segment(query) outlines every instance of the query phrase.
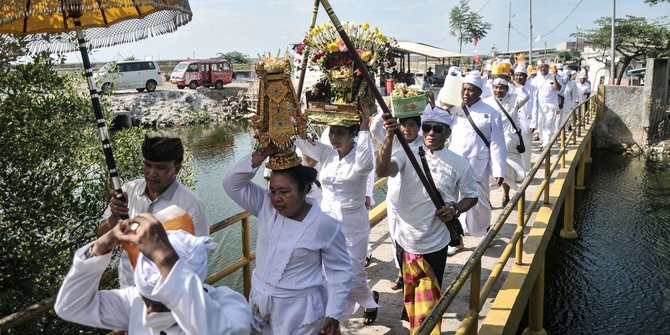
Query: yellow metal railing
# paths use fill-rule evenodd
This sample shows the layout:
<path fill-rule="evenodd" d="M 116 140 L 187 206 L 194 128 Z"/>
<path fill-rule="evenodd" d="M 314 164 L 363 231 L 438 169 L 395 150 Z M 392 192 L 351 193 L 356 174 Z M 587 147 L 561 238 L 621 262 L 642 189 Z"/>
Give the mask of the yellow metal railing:
<path fill-rule="evenodd" d="M 241 222 L 242 236 L 242 256 L 237 260 L 227 266 L 208 276 L 205 282 L 212 285 L 238 270 L 242 269 L 243 273 L 243 289 L 245 297 L 249 297 L 251 286 L 251 272 L 252 274 L 251 262 L 255 259 L 256 255 L 255 250 L 251 250 L 250 218 L 251 214 L 245 211 L 236 214 L 217 223 L 210 226 L 210 235 L 233 225 L 238 222 Z M 23 310 L 4 317 L 0 321 L 0 334 L 10 329 L 15 328 L 52 310 L 55 303 L 55 295 L 30 306 Z M 386 212 L 386 202 L 383 201 L 372 209 L 369 214 L 370 224 L 374 225 L 382 220 Z M 113 279 L 116 274 L 116 271 L 107 271 L 101 279 L 101 283 L 106 283 Z M 387 183 L 387 178 L 381 178 L 374 183 L 374 190 Z M 115 331 L 108 334 L 122 334 L 122 332 Z"/>
<path fill-rule="evenodd" d="M 560 130 L 551 138 L 550 143 L 554 143 L 560 138 L 560 149 L 555 162 L 551 162 L 551 150 L 553 145 L 547 145 L 514 196 L 510 200 L 509 205 L 505 207 L 487 234 L 481 241 L 459 272 L 456 277 L 444 291 L 443 295 L 435 307 L 417 330 L 416 334 L 426 335 L 431 333 L 468 279 L 470 279 L 470 308 L 457 330 L 455 334 L 477 334 L 479 314 L 513 252 L 515 257 L 515 264 L 523 265 L 523 245 L 524 229 L 532 214 L 540 203 L 540 197 L 544 204 L 548 204 L 551 178 L 559 163 L 565 166 L 565 158 L 571 139 L 573 147 L 577 145 L 577 138 L 581 136 L 582 130 L 585 126 L 594 122 L 596 113 L 601 115 L 601 105 L 596 104 L 603 101 L 595 95 L 574 107 L 561 125 Z M 518 218 L 516 228 L 512 236 L 492 270 L 484 285 L 480 289 L 481 277 L 481 261 L 482 257 L 509 217 L 516 205 Z M 526 191 L 536 175 L 544 166 L 544 177 L 528 207 L 525 207 Z M 569 120 L 573 119 L 571 132 L 566 130 Z"/>

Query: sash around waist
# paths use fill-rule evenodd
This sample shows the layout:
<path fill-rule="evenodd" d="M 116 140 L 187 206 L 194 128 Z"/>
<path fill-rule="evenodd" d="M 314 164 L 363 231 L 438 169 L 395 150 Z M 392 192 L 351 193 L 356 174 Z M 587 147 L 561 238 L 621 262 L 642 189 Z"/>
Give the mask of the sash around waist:
<path fill-rule="evenodd" d="M 275 286 L 271 283 L 262 281 L 261 279 L 254 275 L 252 277 L 252 287 L 256 294 L 282 298 L 286 298 L 303 297 L 308 296 L 318 291 L 322 286 L 316 286 L 312 287 L 304 288 L 297 290 L 281 288 Z"/>

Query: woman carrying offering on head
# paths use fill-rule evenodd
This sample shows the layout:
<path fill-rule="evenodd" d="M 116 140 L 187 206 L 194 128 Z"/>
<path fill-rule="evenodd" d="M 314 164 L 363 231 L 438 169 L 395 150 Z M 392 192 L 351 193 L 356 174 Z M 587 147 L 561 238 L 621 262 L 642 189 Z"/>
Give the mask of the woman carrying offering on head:
<path fill-rule="evenodd" d="M 344 313 L 351 284 L 351 270 L 344 239 L 339 223 L 322 211 L 313 199 L 306 196 L 316 181 L 316 169 L 300 165 L 281 170 L 273 170 L 269 182 L 269 190 L 251 182 L 259 167 L 268 155 L 276 152 L 276 148 L 268 147 L 241 158 L 224 176 L 224 189 L 235 202 L 258 218 L 258 231 L 256 253 L 256 265 L 252 277 L 252 286 L 249 302 L 252 312 L 252 325 L 263 334 L 337 334 Z"/>
<path fill-rule="evenodd" d="M 351 316 L 360 305 L 365 309 L 363 323 L 367 325 L 375 321 L 377 314 L 378 293 L 371 291 L 367 281 L 367 275 L 365 267 L 370 230 L 368 211 L 365 205 L 366 188 L 368 176 L 374 170 L 374 160 L 373 149 L 369 129 L 369 120 L 368 109 L 362 104 L 359 112 L 361 119 L 360 124 L 351 124 L 335 121 L 329 125 L 329 135 L 330 145 L 296 138 L 295 142 L 299 149 L 305 154 L 321 163 L 320 180 L 323 188 L 322 193 L 322 210 L 340 222 L 346 241 L 347 248 L 353 270 L 353 279 L 347 305 L 344 316 Z"/>

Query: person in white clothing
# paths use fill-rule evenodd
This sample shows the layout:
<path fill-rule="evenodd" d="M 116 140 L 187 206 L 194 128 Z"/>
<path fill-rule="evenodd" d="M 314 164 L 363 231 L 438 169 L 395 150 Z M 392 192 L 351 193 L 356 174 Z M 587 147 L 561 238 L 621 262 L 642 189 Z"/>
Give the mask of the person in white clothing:
<path fill-rule="evenodd" d="M 68 321 L 96 328 L 126 330 L 128 334 L 138 335 L 173 334 L 249 334 L 251 317 L 244 296 L 224 286 L 214 287 L 203 283 L 207 273 L 207 250 L 215 247 L 208 237 L 197 237 L 180 230 L 166 232 L 161 223 L 151 213 L 143 213 L 131 219 L 118 222 L 113 228 L 93 242 L 88 244 L 76 251 L 73 264 L 59 291 L 54 308 L 58 316 Z M 111 290 L 98 290 L 99 282 L 112 257 L 112 250 L 122 243 L 131 243 L 141 251 L 134 273 L 136 286 Z"/>
<path fill-rule="evenodd" d="M 583 71 L 578 74 L 578 78 L 579 82 L 577 83 L 578 89 L 579 89 L 582 96 L 583 101 L 584 101 L 590 97 L 591 91 L 591 83 L 588 81 L 586 72 L 584 71 Z"/>
<path fill-rule="evenodd" d="M 321 170 L 319 176 L 322 187 L 322 208 L 324 212 L 342 223 L 342 231 L 347 242 L 347 247 L 353 270 L 352 286 L 344 316 L 346 318 L 353 314 L 360 307 L 364 307 L 363 323 L 367 325 L 375 321 L 377 315 L 378 301 L 379 294 L 371 290 L 368 283 L 365 265 L 368 248 L 370 229 L 368 210 L 365 203 L 369 177 L 374 168 L 374 160 L 373 149 L 369 129 L 369 119 L 367 110 L 361 110 L 360 132 L 359 125 L 348 126 L 330 125 L 329 134 L 330 145 L 319 142 L 296 138 L 295 142 L 297 147 L 306 155 L 321 163 Z"/>
<path fill-rule="evenodd" d="M 558 93 L 561 91 L 561 86 L 558 80 L 554 80 L 553 75 L 549 73 L 549 65 L 545 63 L 540 65 L 540 73 L 530 82 L 538 91 L 538 101 L 537 116 L 534 116 L 531 125 L 531 134 L 535 129 L 539 130 L 542 141 L 543 148 L 551 144 L 549 141 L 556 131 L 556 119 L 560 112 Z"/>
<path fill-rule="evenodd" d="M 387 183 L 386 206 L 387 204 L 386 216 L 389 229 L 389 234 L 392 240 L 392 245 L 393 254 L 397 256 L 396 243 L 393 237 L 395 233 L 396 219 L 396 209 L 398 206 L 400 188 L 402 183 L 400 174 L 388 177 Z M 399 118 L 400 130 L 410 148 L 415 149 L 422 145 L 423 141 L 423 137 L 420 133 L 421 119 L 420 115 L 412 117 Z M 383 144 L 387 132 L 384 126 L 383 113 L 378 113 L 373 120 L 371 127 L 371 133 L 373 137 L 378 143 Z M 403 260 L 394 256 L 394 263 L 398 271 L 398 277 L 391 285 L 391 289 L 398 290 L 403 288 L 403 280 L 400 266 Z M 397 150 L 403 150 L 397 137 L 394 137 L 391 149 L 393 153 Z M 426 108 L 431 108 L 428 104 Z"/>
<path fill-rule="evenodd" d="M 258 218 L 256 265 L 252 275 L 252 287 L 249 303 L 252 313 L 252 326 L 263 334 L 338 334 L 340 322 L 346 317 L 344 312 L 351 284 L 351 267 L 340 225 L 335 219 L 322 212 L 315 200 L 307 195 L 316 181 L 317 172 L 313 168 L 301 165 L 283 170 L 273 170 L 269 183 L 269 190 L 252 182 L 257 170 L 267 156 L 275 153 L 271 147 L 243 157 L 230 168 L 224 176 L 223 185 L 226 192 L 237 204 Z"/>
<path fill-rule="evenodd" d="M 144 159 L 143 168 L 144 178 L 134 180 L 123 185 L 124 199 L 119 199 L 112 195 L 108 206 L 103 215 L 103 219 L 97 231 L 97 236 L 102 236 L 119 222 L 121 216 L 126 215 L 133 217 L 144 212 L 156 213 L 172 205 L 176 205 L 187 212 L 192 218 L 194 232 L 196 236 L 209 236 L 209 220 L 207 211 L 201 199 L 191 190 L 179 182 L 176 177 L 180 170 L 184 155 L 184 149 L 180 138 L 156 137 L 145 137 L 142 147 L 142 154 Z M 134 286 L 134 273 L 128 253 L 124 251 L 121 256 L 120 263 L 118 268 L 120 288 Z"/>
<path fill-rule="evenodd" d="M 496 186 L 502 186 L 506 169 L 506 149 L 501 116 L 495 109 L 483 102 L 480 96 L 483 85 L 483 79 L 476 70 L 465 76 L 462 88 L 462 94 L 463 106 L 450 108 L 451 113 L 455 118 L 449 142 L 449 149 L 465 158 L 471 165 L 474 178 L 477 183 L 479 191 L 479 202 L 465 215 L 465 225 L 469 234 L 478 237 L 484 236 L 488 230 L 491 222 L 491 211 L 489 178 L 494 177 Z M 463 249 L 463 245 L 450 249 L 450 253 Z"/>
<path fill-rule="evenodd" d="M 582 101 L 580 92 L 576 82 L 569 76 L 564 82 L 565 88 L 563 94 L 564 99 L 563 106 L 561 110 L 560 118 L 557 118 L 556 123 L 556 129 L 558 130 L 560 126 L 563 122 L 568 116 L 574 107 Z M 571 129 L 570 123 L 568 123 L 568 128 Z"/>
<path fill-rule="evenodd" d="M 364 201 L 365 206 L 369 211 L 375 204 L 373 196 L 375 179 L 374 181 L 374 173 L 370 173 L 368 177 L 366 191 Z M 330 146 L 330 127 L 325 127 L 322 133 L 320 138 L 320 142 Z M 368 267 L 370 265 L 372 257 L 372 250 L 370 244 L 368 244 L 365 261 L 365 267 Z M 302 154 L 303 157 L 307 157 L 308 161 L 310 161 L 310 164 L 315 164 L 317 171 L 320 171 L 321 163 L 304 154 Z M 357 141 L 356 137 L 353 142 Z M 297 151 L 301 150 L 298 147 Z"/>
<path fill-rule="evenodd" d="M 537 117 L 538 99 L 538 93 L 536 88 L 529 83 L 528 78 L 528 70 L 523 63 L 520 63 L 515 70 L 514 77 L 515 82 L 519 83 L 527 93 L 529 99 L 519 110 L 519 118 L 520 128 L 524 130 L 529 136 L 524 138 L 525 152 L 521 154 L 522 160 L 522 165 L 525 171 L 529 171 L 532 167 L 531 162 L 532 150 L 532 135 L 531 124 L 533 124 L 533 117 Z"/>
<path fill-rule="evenodd" d="M 521 154 L 518 149 L 521 142 L 527 143 L 530 142 L 530 136 L 526 130 L 521 127 L 519 120 L 519 111 L 529 99 L 528 95 L 521 84 L 517 82 L 513 83 L 516 87 L 513 93 L 510 89 L 510 84 L 506 76 L 502 76 L 494 79 L 493 88 L 494 96 L 484 99 L 484 102 L 495 109 L 501 115 L 506 147 L 506 158 L 507 166 L 504 181 L 502 185 L 504 193 L 502 203 L 503 207 L 507 206 L 510 200 L 509 195 L 510 185 L 516 190 L 518 186 L 517 183 L 523 180 L 526 176 L 526 171 L 523 166 Z M 517 133 L 517 128 L 521 132 L 521 139 Z"/>
<path fill-rule="evenodd" d="M 413 148 L 412 153 L 416 160 L 420 162 L 419 149 L 425 151 L 426 164 L 431 173 L 423 172 L 434 181 L 435 188 L 445 203 L 441 208 L 436 208 L 404 150 L 393 150 L 394 133 L 400 126 L 396 120 L 387 115 L 384 126 L 387 132 L 377 157 L 376 172 L 379 177 L 392 176 L 400 176 L 402 182 L 398 191 L 398 205 L 394 213 L 396 225 L 393 238 L 397 246 L 397 257 L 402 260 L 402 268 L 404 280 L 405 311 L 410 322 L 410 333 L 414 333 L 419 324 L 425 319 L 437 302 L 446 264 L 448 245 L 451 241 L 451 236 L 446 226 L 448 222 L 457 219 L 460 214 L 469 210 L 478 200 L 478 190 L 469 164 L 464 158 L 445 148 L 445 142 L 451 133 L 450 126 L 454 119 L 446 112 L 438 108 L 433 109 L 429 107 L 425 109 L 421 118 L 423 135 L 422 145 Z M 428 284 L 428 288 L 420 289 L 419 283 Z M 427 276 L 430 281 L 424 281 Z"/>

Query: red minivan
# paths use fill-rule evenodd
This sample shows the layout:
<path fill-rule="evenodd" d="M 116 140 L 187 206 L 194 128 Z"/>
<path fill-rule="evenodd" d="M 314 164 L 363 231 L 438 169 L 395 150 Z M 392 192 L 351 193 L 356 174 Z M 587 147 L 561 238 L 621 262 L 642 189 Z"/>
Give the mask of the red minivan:
<path fill-rule="evenodd" d="M 202 86 L 209 87 L 213 86 L 217 89 L 222 89 L 224 85 L 232 82 L 234 78 L 234 74 L 231 63 L 225 59 L 210 59 L 206 60 L 189 60 L 178 63 L 173 70 L 170 77 L 170 82 L 177 85 L 180 90 L 187 86 L 192 89 Z"/>

